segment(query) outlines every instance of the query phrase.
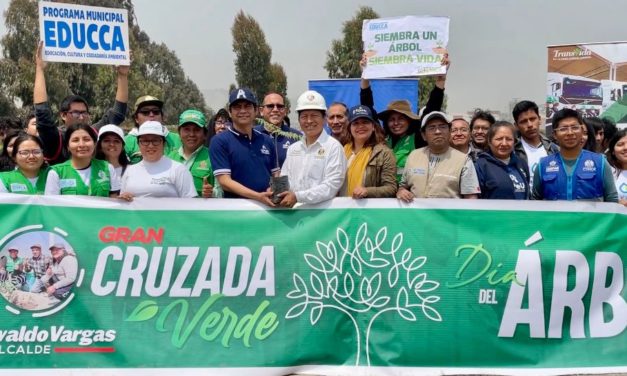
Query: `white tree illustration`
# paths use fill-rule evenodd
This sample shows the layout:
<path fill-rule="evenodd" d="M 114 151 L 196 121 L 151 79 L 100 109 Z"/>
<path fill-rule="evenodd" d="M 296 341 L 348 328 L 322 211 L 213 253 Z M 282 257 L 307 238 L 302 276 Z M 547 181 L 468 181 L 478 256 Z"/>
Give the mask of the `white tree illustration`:
<path fill-rule="evenodd" d="M 390 243 L 386 243 L 388 232 L 387 227 L 381 227 L 373 238 L 368 237 L 368 225 L 364 223 L 359 227 L 353 242 L 342 228 L 337 228 L 335 241 L 324 242 L 316 241 L 317 254 L 304 253 L 305 260 L 311 270 L 307 280 L 297 273 L 293 274 L 293 289 L 287 294 L 287 298 L 301 301 L 291 307 L 285 315 L 286 319 L 292 319 L 300 316 L 309 309 L 311 325 L 316 325 L 325 309 L 334 309 L 347 315 L 352 322 L 355 330 L 357 346 L 355 364 L 359 365 L 363 337 L 365 342 L 366 363 L 370 366 L 369 338 L 372 325 L 379 316 L 387 312 L 395 312 L 407 321 L 417 321 L 417 313 L 421 312 L 428 319 L 434 321 L 442 321 L 441 315 L 432 305 L 440 300 L 440 296 L 428 295 L 439 287 L 439 282 L 427 279 L 427 273 L 419 271 L 427 261 L 427 256 L 414 256 L 411 248 L 403 249 L 403 233 L 397 233 Z M 360 327 L 357 316 L 367 314 L 369 318 L 365 328 Z"/>

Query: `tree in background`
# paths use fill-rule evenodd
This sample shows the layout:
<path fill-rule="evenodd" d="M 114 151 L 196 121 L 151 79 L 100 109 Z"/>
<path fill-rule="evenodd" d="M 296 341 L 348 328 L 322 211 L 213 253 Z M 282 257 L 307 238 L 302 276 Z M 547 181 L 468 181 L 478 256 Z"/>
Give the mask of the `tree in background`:
<path fill-rule="evenodd" d="M 165 101 L 165 121 L 169 124 L 176 123 L 178 115 L 185 109 L 192 107 L 202 110 L 210 116 L 212 111 L 207 108 L 203 97 L 198 88 L 185 74 L 175 53 L 162 44 L 155 43 L 138 27 L 132 0 L 81 0 L 79 4 L 116 8 L 125 8 L 129 15 L 129 41 L 132 52 L 132 62 L 129 77 L 129 109 L 133 111 L 133 105 L 137 97 L 148 94 L 161 98 Z M 12 103 L 21 101 L 22 107 L 18 111 L 21 116 L 32 106 L 35 65 L 34 56 L 39 37 L 38 6 L 36 0 L 12 0 L 4 14 L 7 33 L 0 42 L 3 49 L 3 57 L 0 61 L 0 74 L 3 78 L 0 85 L 3 95 Z M 113 103 L 115 97 L 116 83 L 115 69 L 111 66 L 84 64 L 50 63 L 46 71 L 47 90 L 50 103 L 55 110 L 62 99 L 72 93 L 85 97 L 95 118 L 99 118 Z M 79 1 L 67 1 L 72 4 Z"/>
<path fill-rule="evenodd" d="M 235 17 L 233 25 L 231 29 L 233 37 L 233 50 L 236 56 L 235 61 L 236 79 L 238 87 L 246 87 L 253 91 L 260 101 L 262 96 L 271 91 L 279 93 L 285 97 L 287 94 L 287 79 L 283 67 L 277 63 L 271 63 L 272 50 L 266 41 L 265 36 L 258 22 L 252 17 L 241 11 Z"/>
<path fill-rule="evenodd" d="M 341 40 L 337 39 L 332 41 L 331 47 L 327 54 L 327 58 L 324 67 L 327 70 L 329 78 L 357 78 L 361 77 L 361 73 L 359 62 L 363 53 L 362 26 L 364 20 L 380 18 L 379 14 L 370 7 L 365 6 L 361 6 L 357 11 L 353 18 L 344 22 L 342 30 L 343 36 Z M 426 105 L 429 95 L 435 84 L 435 77 L 431 76 L 428 76 L 419 78 L 419 106 L 420 108 Z M 445 112 L 446 106 L 446 97 L 442 108 Z"/>
<path fill-rule="evenodd" d="M 371 7 L 361 6 L 357 11 L 355 16 L 351 19 L 344 22 L 342 31 L 343 35 L 343 40 L 333 40 L 330 51 L 327 51 L 327 58 L 324 67 L 327 71 L 330 78 L 357 78 L 361 77 L 361 72 L 359 62 L 363 53 L 362 30 L 363 21 L 367 19 L 375 19 L 380 17 Z"/>

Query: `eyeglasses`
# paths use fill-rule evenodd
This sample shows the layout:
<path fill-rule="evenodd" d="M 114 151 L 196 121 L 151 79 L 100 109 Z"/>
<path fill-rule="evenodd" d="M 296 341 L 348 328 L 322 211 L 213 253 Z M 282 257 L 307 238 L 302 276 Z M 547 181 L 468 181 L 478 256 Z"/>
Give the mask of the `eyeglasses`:
<path fill-rule="evenodd" d="M 77 119 L 82 117 L 85 118 L 90 116 L 90 113 L 87 111 L 68 111 L 67 114 L 69 114 L 72 118 Z"/>
<path fill-rule="evenodd" d="M 163 114 L 161 109 L 144 109 L 137 112 L 145 116 L 149 116 L 153 115 L 155 116 Z"/>
<path fill-rule="evenodd" d="M 281 110 L 285 108 L 285 105 L 283 104 L 266 104 L 264 105 L 263 105 L 266 109 L 271 110 L 274 108 L 278 108 L 276 109 Z"/>
<path fill-rule="evenodd" d="M 426 131 L 432 133 L 436 131 L 444 132 L 445 131 L 449 129 L 449 125 L 447 124 L 434 124 L 426 126 Z"/>
<path fill-rule="evenodd" d="M 145 146 L 153 145 L 154 146 L 160 146 L 163 142 L 163 140 L 161 139 L 139 139 L 138 141 L 140 145 Z"/>
<path fill-rule="evenodd" d="M 555 130 L 557 133 L 564 134 L 572 132 L 573 133 L 577 133 L 582 131 L 582 127 L 579 125 L 575 126 L 563 127 L 558 128 Z"/>
<path fill-rule="evenodd" d="M 215 123 L 217 125 L 226 125 L 227 123 L 227 121 L 226 120 L 218 119 L 220 120 L 216 120 Z"/>
<path fill-rule="evenodd" d="M 38 157 L 42 155 L 43 153 L 44 152 L 40 149 L 34 149 L 30 150 L 21 150 L 17 152 L 18 155 L 22 157 L 28 157 L 31 155 Z"/>

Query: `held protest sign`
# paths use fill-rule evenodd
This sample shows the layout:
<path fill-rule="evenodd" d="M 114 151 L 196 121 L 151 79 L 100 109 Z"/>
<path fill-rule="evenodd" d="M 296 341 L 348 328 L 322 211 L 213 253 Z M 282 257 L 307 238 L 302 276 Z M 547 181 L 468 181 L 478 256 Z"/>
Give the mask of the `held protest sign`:
<path fill-rule="evenodd" d="M 620 205 L 603 203 L 489 202 L 485 201 L 429 199 L 402 206 L 393 199 L 367 200 L 335 199 L 323 206 L 288 210 L 267 210 L 248 200 L 138 199 L 132 203 L 102 199 L 0 195 L 0 215 L 4 222 L 0 234 L 0 254 L 6 262 L 0 282 L 0 369 L 41 374 L 77 374 L 89 367 L 89 374 L 137 375 L 135 368 L 150 368 L 150 375 L 283 375 L 289 373 L 395 375 L 448 374 L 545 374 L 627 372 L 627 310 L 625 282 L 627 211 Z M 55 279 L 56 270 L 38 287 L 36 258 L 50 258 L 55 270 L 63 263 L 76 267 Z M 36 257 L 34 247 L 40 246 L 42 253 Z"/>
<path fill-rule="evenodd" d="M 367 79 L 374 78 L 414 76 L 441 74 L 446 73 L 446 68 L 440 65 L 448 44 L 449 24 L 449 17 L 411 16 L 364 20 L 362 30 L 362 39 L 364 43 L 364 50 L 368 60 L 362 76 Z"/>
<path fill-rule="evenodd" d="M 40 38 L 43 43 L 43 57 L 44 61 L 114 65 L 130 65 L 130 59 L 128 28 L 128 10 L 56 3 L 45 1 L 39 1 L 39 16 Z"/>
<path fill-rule="evenodd" d="M 552 46 L 548 46 L 548 60 L 546 118 L 547 125 L 551 125 L 553 115 L 559 110 L 565 108 L 576 109 L 585 117 L 597 117 L 606 118 L 617 124 L 619 128 L 627 128 L 627 42 L 613 42 L 611 43 L 577 44 Z"/>

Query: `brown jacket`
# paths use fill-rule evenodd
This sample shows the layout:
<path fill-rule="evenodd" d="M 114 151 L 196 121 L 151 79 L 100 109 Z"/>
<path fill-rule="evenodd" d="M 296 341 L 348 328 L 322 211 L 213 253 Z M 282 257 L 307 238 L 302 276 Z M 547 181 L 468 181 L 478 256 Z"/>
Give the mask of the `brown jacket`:
<path fill-rule="evenodd" d="M 363 181 L 363 185 L 367 190 L 368 194 L 367 198 L 391 198 L 395 197 L 397 190 L 396 169 L 396 159 L 391 149 L 384 144 L 378 144 L 373 147 L 370 159 L 366 168 Z"/>

